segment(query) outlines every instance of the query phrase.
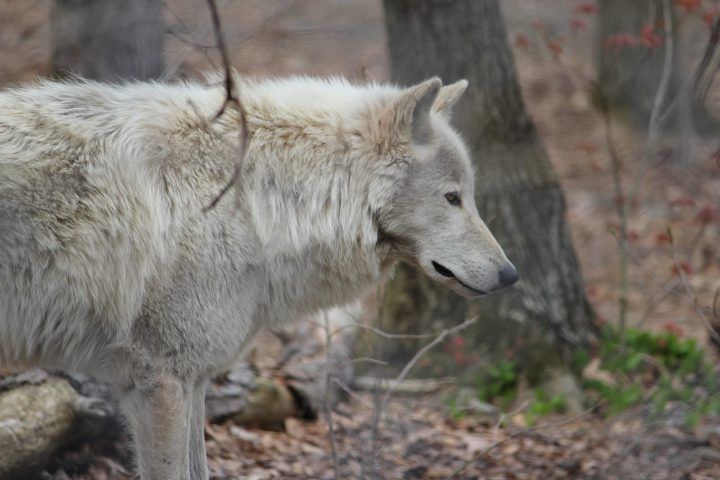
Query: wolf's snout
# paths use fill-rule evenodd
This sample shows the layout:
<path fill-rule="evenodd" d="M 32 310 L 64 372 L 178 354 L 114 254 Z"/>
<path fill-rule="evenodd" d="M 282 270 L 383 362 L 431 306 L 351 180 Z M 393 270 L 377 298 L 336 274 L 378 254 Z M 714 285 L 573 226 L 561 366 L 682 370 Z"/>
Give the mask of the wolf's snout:
<path fill-rule="evenodd" d="M 501 287 L 505 287 L 510 286 L 516 283 L 519 279 L 519 275 L 516 269 L 512 264 L 508 263 L 506 266 L 499 271 L 499 282 Z"/>

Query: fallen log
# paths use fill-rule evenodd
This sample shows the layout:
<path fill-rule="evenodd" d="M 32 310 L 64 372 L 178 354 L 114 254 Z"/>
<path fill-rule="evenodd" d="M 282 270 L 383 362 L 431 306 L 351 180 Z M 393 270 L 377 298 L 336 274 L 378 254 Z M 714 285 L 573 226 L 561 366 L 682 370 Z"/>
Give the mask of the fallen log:
<path fill-rule="evenodd" d="M 0 394 L 0 461 L 0 479 L 11 479 L 24 478 L 42 470 L 49 458 L 70 439 L 77 418 L 76 411 L 86 402 L 66 380 L 49 376 L 43 383 L 22 385 Z"/>
<path fill-rule="evenodd" d="M 299 415 L 300 411 L 294 396 L 286 384 L 278 379 L 259 375 L 246 363 L 242 362 L 235 365 L 232 370 L 217 378 L 209 384 L 206 390 L 206 417 L 211 422 L 219 422 L 227 420 L 246 426 L 275 429 L 280 427 L 286 418 Z"/>

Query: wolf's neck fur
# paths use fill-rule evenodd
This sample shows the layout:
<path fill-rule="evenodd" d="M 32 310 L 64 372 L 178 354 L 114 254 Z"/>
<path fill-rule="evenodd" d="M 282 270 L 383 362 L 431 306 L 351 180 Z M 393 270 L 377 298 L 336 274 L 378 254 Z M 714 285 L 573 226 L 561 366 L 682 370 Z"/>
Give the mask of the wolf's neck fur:
<path fill-rule="evenodd" d="M 367 137 L 370 108 L 382 105 L 394 91 L 386 87 L 354 87 L 342 81 L 333 84 L 318 80 L 293 79 L 264 83 L 242 82 L 241 97 L 247 120 L 248 138 L 237 198 L 232 191 L 217 208 L 224 209 L 246 229 L 248 243 L 255 245 L 251 262 L 265 270 L 265 315 L 273 319 L 286 315 L 295 316 L 352 300 L 382 275 L 389 265 L 378 246 L 378 233 L 373 216 L 386 200 L 383 196 L 395 179 L 382 174 L 376 152 Z M 198 190 L 214 194 L 220 190 L 239 158 L 239 129 L 237 112 L 231 111 L 214 126 L 205 126 L 220 134 L 208 137 L 211 146 L 188 160 L 186 180 L 197 182 L 197 162 L 201 162 L 205 173 L 201 181 L 215 184 L 209 190 L 206 185 Z M 221 91 L 211 90 L 201 105 L 193 106 L 202 113 L 213 112 L 222 104 Z M 205 135 L 190 121 L 181 136 Z M 204 203 L 213 197 L 205 195 Z"/>

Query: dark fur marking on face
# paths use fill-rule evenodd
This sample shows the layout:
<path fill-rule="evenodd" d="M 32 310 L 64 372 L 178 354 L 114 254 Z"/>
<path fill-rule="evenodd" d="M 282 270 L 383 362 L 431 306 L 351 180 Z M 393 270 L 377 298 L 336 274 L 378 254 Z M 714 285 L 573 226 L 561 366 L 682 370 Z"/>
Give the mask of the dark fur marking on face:
<path fill-rule="evenodd" d="M 385 251 L 388 258 L 414 262 L 418 255 L 419 247 L 416 241 L 406 236 L 390 232 L 384 225 L 378 214 L 373 214 L 373 220 L 377 233 L 377 239 L 376 246 L 380 249 Z"/>

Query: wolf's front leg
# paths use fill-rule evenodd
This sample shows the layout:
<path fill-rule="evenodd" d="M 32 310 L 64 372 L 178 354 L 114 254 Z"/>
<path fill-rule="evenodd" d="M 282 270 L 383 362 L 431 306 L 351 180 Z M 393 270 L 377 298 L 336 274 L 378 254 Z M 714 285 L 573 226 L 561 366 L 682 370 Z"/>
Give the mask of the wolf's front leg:
<path fill-rule="evenodd" d="M 147 382 L 137 386 L 130 394 L 125 397 L 123 403 L 129 419 L 136 449 L 137 463 L 140 480 L 191 480 L 188 449 L 190 434 L 189 419 L 191 415 L 193 385 L 167 374 L 159 373 L 147 378 Z"/>
<path fill-rule="evenodd" d="M 191 410 L 189 419 L 190 423 L 189 450 L 190 472 L 192 480 L 206 480 L 208 477 L 206 453 L 204 429 L 205 411 L 205 392 L 206 380 L 197 381 L 192 394 L 192 399 Z"/>

